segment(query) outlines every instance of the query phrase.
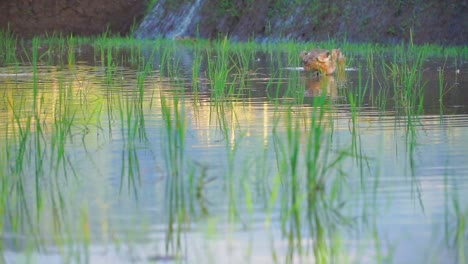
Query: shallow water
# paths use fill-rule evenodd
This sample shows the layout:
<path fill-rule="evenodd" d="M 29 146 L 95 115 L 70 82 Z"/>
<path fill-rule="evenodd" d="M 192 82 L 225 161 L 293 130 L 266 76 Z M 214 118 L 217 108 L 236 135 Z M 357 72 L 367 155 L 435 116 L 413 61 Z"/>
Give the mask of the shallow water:
<path fill-rule="evenodd" d="M 166 69 L 160 55 L 145 57 L 155 67 L 145 72 L 128 62 L 110 64 L 84 56 L 72 65 L 39 65 L 35 73 L 32 66 L 9 66 L 0 68 L 0 92 L 4 95 L 0 107 L 2 191 L 2 250 L 4 260 L 9 263 L 288 263 L 462 263 L 467 250 L 465 225 L 468 214 L 468 94 L 467 63 L 430 58 L 424 61 L 420 82 L 414 87 L 422 90 L 424 100 L 416 100 L 394 85 L 388 73 L 375 70 L 357 55 L 340 75 L 317 77 L 266 53 L 256 52 L 246 67 L 234 72 L 231 67 L 225 86 L 234 89 L 218 95 L 206 61 L 202 61 L 194 82 L 192 68 L 196 59 L 190 49 L 181 47 L 171 59 L 177 67 Z M 443 70 L 442 101 L 439 78 Z"/>

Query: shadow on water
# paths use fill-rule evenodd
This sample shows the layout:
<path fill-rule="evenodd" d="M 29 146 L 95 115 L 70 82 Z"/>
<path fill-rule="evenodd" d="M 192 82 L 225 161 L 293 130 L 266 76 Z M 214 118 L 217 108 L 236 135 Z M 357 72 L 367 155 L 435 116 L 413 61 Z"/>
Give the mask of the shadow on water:
<path fill-rule="evenodd" d="M 5 262 L 175 263 L 387 263 L 466 262 L 467 189 L 468 109 L 466 55 L 433 58 L 425 51 L 397 49 L 391 52 L 349 51 L 347 66 L 329 77 L 306 72 L 299 67 L 299 43 L 287 47 L 231 42 L 226 39 L 211 42 L 200 40 L 156 41 L 121 44 L 97 40 L 92 47 L 70 37 L 66 42 L 42 43 L 35 38 L 25 63 L 13 62 L 0 68 L 0 91 L 4 96 L 0 103 L 0 143 L 2 255 Z"/>

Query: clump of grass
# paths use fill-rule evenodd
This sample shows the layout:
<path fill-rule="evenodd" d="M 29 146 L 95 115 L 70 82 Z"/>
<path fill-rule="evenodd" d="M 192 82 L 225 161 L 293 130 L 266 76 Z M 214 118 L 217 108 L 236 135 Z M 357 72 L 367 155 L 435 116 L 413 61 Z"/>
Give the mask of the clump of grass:
<path fill-rule="evenodd" d="M 229 42 L 227 38 L 224 38 L 221 42 L 217 43 L 215 47 L 216 53 L 212 55 L 211 51 L 208 51 L 207 58 L 208 70 L 207 74 L 210 82 L 213 98 L 223 98 L 227 94 L 233 94 L 234 80 L 230 80 L 231 70 L 235 67 L 230 63 L 229 50 Z"/>
<path fill-rule="evenodd" d="M 406 118 L 407 136 L 412 136 L 406 138 L 413 138 L 416 134 L 415 127 L 418 123 L 418 116 L 424 112 L 424 95 L 426 83 L 422 80 L 423 67 L 423 63 L 427 56 L 425 49 L 420 50 L 415 47 L 406 48 L 402 45 L 398 45 L 393 55 L 393 61 L 386 63 L 382 63 L 383 67 L 382 71 L 384 74 L 386 83 L 385 87 L 389 87 L 393 94 L 393 98 L 392 99 L 396 114 Z M 385 100 L 378 100 L 381 102 L 385 102 Z"/>
<path fill-rule="evenodd" d="M 141 183 L 141 176 L 138 151 L 138 135 L 141 133 L 145 134 L 145 132 L 139 132 L 140 128 L 139 124 L 144 121 L 143 117 L 138 110 L 139 109 L 138 104 L 135 104 L 135 99 L 128 96 L 123 98 L 119 97 L 118 105 L 121 127 L 121 133 L 123 137 L 122 157 L 121 164 L 120 191 L 122 191 L 123 183 L 127 182 L 128 191 L 134 191 L 132 192 L 138 199 L 138 188 Z"/>
<path fill-rule="evenodd" d="M 443 114 L 443 106 L 444 88 L 444 69 L 440 68 L 438 70 L 439 89 L 439 110 L 441 117 Z"/>
<path fill-rule="evenodd" d="M 310 115 L 304 118 L 304 123 L 300 122 L 301 118 L 296 117 L 292 107 L 286 112 L 285 123 L 286 134 L 283 140 L 278 131 L 279 116 L 273 129 L 274 143 L 278 167 L 278 175 L 283 190 L 277 194 L 281 204 L 281 217 L 282 229 L 286 236 L 289 244 L 286 262 L 292 263 L 296 254 L 300 256 L 307 251 L 303 242 L 305 237 L 312 237 L 313 242 L 312 249 L 314 258 L 317 263 L 326 263 L 331 262 L 338 257 L 338 250 L 332 248 L 334 238 L 338 238 L 336 231 L 336 226 L 348 223 L 349 219 L 340 211 L 344 203 L 342 192 L 346 185 L 346 173 L 339 167 L 344 160 L 351 157 L 349 147 L 339 150 L 332 151 L 332 138 L 329 133 L 333 122 L 326 107 L 330 103 L 325 93 L 318 97 L 314 98 L 314 107 Z"/>
<path fill-rule="evenodd" d="M 179 98 L 175 97 L 171 100 L 162 95 L 161 98 L 161 107 L 164 123 L 165 121 L 164 131 L 166 139 L 163 148 L 165 151 L 164 155 L 165 165 L 167 171 L 166 194 L 168 213 L 168 228 L 166 238 L 166 251 L 169 251 L 169 247 L 174 243 L 173 239 L 175 234 L 175 240 L 176 250 L 180 249 L 182 227 L 186 220 L 189 207 L 185 193 L 186 189 L 185 182 L 186 171 L 185 148 L 186 126 L 185 111 L 183 106 L 181 106 Z M 174 223 L 176 226 L 176 230 L 174 230 Z"/>
<path fill-rule="evenodd" d="M 5 64 L 16 63 L 18 62 L 17 55 L 18 40 L 16 36 L 7 28 L 6 30 L 0 30 L 0 57 L 1 65 Z"/>
<path fill-rule="evenodd" d="M 75 45 L 75 40 L 73 36 L 74 35 L 70 35 L 67 40 L 67 49 L 68 47 L 67 53 L 68 65 L 71 66 L 75 65 Z"/>
<path fill-rule="evenodd" d="M 203 55 L 201 49 L 197 48 L 196 48 L 194 52 L 193 62 L 192 69 L 192 88 L 195 98 L 195 102 L 199 101 L 198 100 L 198 97 L 201 85 L 201 81 L 200 76 L 201 72 L 201 68 L 203 60 Z"/>
<path fill-rule="evenodd" d="M 395 101 L 396 107 L 409 111 L 406 113 L 414 113 L 419 114 L 423 112 L 424 92 L 424 84 L 422 81 L 422 64 L 425 58 L 425 52 L 419 52 L 413 57 L 402 52 L 399 55 L 394 57 L 394 60 L 389 67 L 393 81 L 393 85 L 395 93 Z"/>

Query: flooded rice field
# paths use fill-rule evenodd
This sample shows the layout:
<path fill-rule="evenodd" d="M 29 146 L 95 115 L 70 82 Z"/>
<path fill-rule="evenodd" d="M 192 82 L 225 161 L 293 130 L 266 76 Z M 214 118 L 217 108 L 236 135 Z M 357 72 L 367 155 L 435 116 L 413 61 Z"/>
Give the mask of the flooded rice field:
<path fill-rule="evenodd" d="M 46 45 L 34 41 L 22 62 L 4 63 L 0 69 L 0 100 L 1 244 L 3 262 L 10 263 L 466 263 L 468 202 L 468 53 L 433 57 L 427 50 L 401 46 L 381 52 L 340 47 L 347 58 L 345 68 L 330 76 L 320 76 L 302 70 L 299 53 L 305 44 L 292 44 L 285 49 L 255 44 L 234 44 L 225 40 L 214 43 L 193 43 L 161 41 L 154 44 L 117 47 L 100 43 L 63 46 Z"/>

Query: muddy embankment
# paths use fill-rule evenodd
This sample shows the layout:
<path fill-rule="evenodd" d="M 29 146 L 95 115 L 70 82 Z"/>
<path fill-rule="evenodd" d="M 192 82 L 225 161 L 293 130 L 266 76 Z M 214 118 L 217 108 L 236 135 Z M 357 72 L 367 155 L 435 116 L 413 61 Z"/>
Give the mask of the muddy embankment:
<path fill-rule="evenodd" d="M 11 31 L 21 36 L 45 35 L 45 33 L 60 32 L 65 34 L 90 35 L 101 34 L 108 31 L 122 35 L 131 34 L 141 38 L 151 38 L 156 36 L 175 37 L 192 37 L 215 38 L 227 35 L 235 40 L 255 39 L 260 41 L 283 39 L 294 39 L 302 41 L 319 41 L 331 38 L 359 42 L 395 43 L 413 40 L 415 44 L 432 43 L 451 45 L 466 45 L 468 41 L 468 4 L 468 0 L 428 1 L 411 0 L 407 1 L 391 0 L 387 1 L 341 0 L 332 1 L 276 0 L 257 1 L 249 0 L 181 0 L 177 1 L 159 0 L 151 11 L 147 11 L 147 4 L 151 1 L 129 0 L 35 0 L 33 1 L 4 1 L 0 3 L 1 15 L 0 26 L 5 28 L 9 25 Z"/>
<path fill-rule="evenodd" d="M 0 0 L 0 26 L 3 30 L 9 28 L 11 32 L 21 37 L 26 37 L 50 35 L 54 33 L 60 33 L 63 35 L 67 35 L 71 34 L 83 36 L 98 35 L 106 32 L 117 33 L 124 35 L 129 33 L 133 25 L 141 21 L 146 11 L 146 1 L 140 0 L 18 0 L 14 1 L 4 0 Z"/>

